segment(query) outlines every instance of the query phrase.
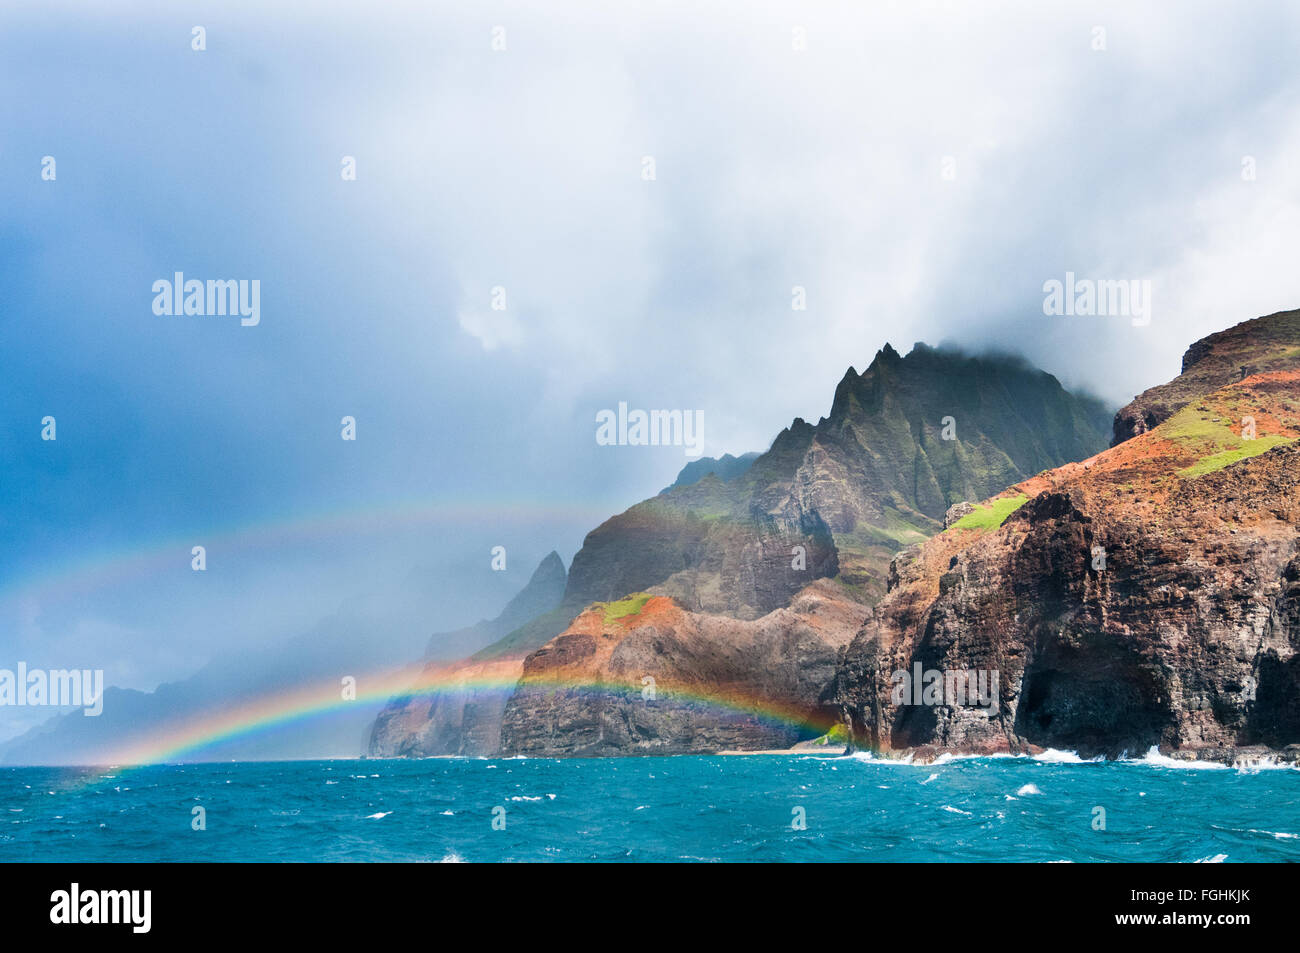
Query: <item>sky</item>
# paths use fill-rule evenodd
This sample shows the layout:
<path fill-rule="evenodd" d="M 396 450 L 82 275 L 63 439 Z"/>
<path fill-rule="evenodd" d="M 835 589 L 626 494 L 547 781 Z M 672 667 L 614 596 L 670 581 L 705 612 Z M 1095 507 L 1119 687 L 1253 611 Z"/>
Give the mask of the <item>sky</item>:
<path fill-rule="evenodd" d="M 847 366 L 863 369 L 886 341 L 905 353 L 915 341 L 1014 352 L 1115 406 L 1174 375 L 1191 341 L 1251 317 L 1299 306 L 1300 72 L 1293 68 L 1300 12 L 1284 3 L 1254 3 L 1247 14 L 1219 3 L 515 3 L 7 3 L 0 11 L 0 666 L 105 668 L 107 683 L 145 690 L 192 673 L 210 659 L 301 634 L 345 604 L 376 607 L 367 640 L 404 645 L 496 613 L 551 548 L 568 561 L 597 523 L 667 485 L 689 458 L 682 447 L 599 446 L 595 414 L 619 405 L 700 412 L 704 454 L 762 450 L 793 417 L 820 418 Z M 186 277 L 259 281 L 261 318 L 155 314 L 154 281 Z M 1151 318 L 1043 314 L 1044 282 L 1079 278 L 1150 281 Z M 29 727 L 38 712 L 0 715 L 0 738 Z M 192 546 L 207 546 L 207 570 L 191 570 Z M 508 551 L 506 571 L 490 568 L 496 545 Z M 41 440 L 44 417 L 56 418 L 57 440 Z M 341 440 L 343 417 L 356 419 L 356 440 Z"/>

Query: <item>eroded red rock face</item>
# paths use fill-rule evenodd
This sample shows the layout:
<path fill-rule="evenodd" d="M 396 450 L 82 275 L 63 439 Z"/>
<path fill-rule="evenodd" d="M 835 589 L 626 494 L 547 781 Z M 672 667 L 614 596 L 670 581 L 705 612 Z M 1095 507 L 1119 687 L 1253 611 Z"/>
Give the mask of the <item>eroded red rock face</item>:
<path fill-rule="evenodd" d="M 846 597 L 839 585 L 822 579 L 806 587 L 789 606 L 752 621 L 690 612 L 665 595 L 651 598 L 639 612 L 608 621 L 601 606 L 582 612 L 565 632 L 525 659 L 522 677 L 505 710 L 501 735 L 503 753 L 554 756 L 659 754 L 786 747 L 827 730 L 837 715 L 819 699 L 834 677 L 839 653 L 867 617 L 867 607 Z"/>
<path fill-rule="evenodd" d="M 1288 443 L 1213 470 L 1236 445 L 1257 453 L 1261 443 L 1241 444 L 1241 419 L 1249 417 L 1267 442 L 1290 441 L 1300 434 L 1300 372 L 1263 373 L 1189 400 L 1182 414 L 1090 460 L 1051 471 L 1006 491 L 1032 497 L 993 532 L 949 530 L 895 560 L 888 593 L 846 651 L 830 699 L 839 706 L 858 744 L 884 750 L 1031 751 L 1051 747 L 1092 755 L 1141 754 L 1154 745 L 1185 756 L 1230 761 L 1266 745 L 1294 759 L 1300 734 L 1300 448 Z M 892 675 L 920 664 L 923 670 L 991 670 L 999 674 L 997 710 L 972 706 L 894 704 Z"/>

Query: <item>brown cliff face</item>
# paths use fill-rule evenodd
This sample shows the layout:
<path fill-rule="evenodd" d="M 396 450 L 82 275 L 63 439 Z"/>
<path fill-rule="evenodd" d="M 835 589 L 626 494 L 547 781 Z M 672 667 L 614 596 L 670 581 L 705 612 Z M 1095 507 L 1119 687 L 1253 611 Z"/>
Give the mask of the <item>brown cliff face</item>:
<path fill-rule="evenodd" d="M 1184 353 L 1181 375 L 1171 382 L 1148 389 L 1119 411 L 1114 417 L 1112 446 L 1153 429 L 1196 398 L 1253 374 L 1300 368 L 1300 311 L 1288 311 L 1250 320 L 1197 341 Z"/>
<path fill-rule="evenodd" d="M 1256 375 L 1192 401 L 1153 429 L 1093 458 L 1024 481 L 1001 496 L 1030 498 L 997 529 L 966 529 L 959 523 L 894 563 L 888 594 L 844 653 L 837 679 L 826 700 L 838 705 L 857 745 L 888 751 L 1022 752 L 1051 747 L 1092 755 L 1141 754 L 1154 745 L 1181 756 L 1231 760 L 1260 746 L 1300 753 L 1300 457 L 1300 371 Z M 996 701 L 982 705 L 938 691 L 930 700 L 896 692 L 897 672 L 996 673 Z M 1256 425 L 1255 439 L 1243 439 L 1242 418 Z"/>
<path fill-rule="evenodd" d="M 752 621 L 689 612 L 667 596 L 643 596 L 620 605 L 629 610 L 624 616 L 599 605 L 580 614 L 566 631 L 526 659 L 518 687 L 506 706 L 502 728 L 502 753 L 541 756 L 590 756 L 656 754 L 782 748 L 818 735 L 832 724 L 836 713 L 818 702 L 834 675 L 838 654 L 868 613 L 866 607 L 846 597 L 837 584 L 824 580 L 809 584 L 789 606 Z"/>

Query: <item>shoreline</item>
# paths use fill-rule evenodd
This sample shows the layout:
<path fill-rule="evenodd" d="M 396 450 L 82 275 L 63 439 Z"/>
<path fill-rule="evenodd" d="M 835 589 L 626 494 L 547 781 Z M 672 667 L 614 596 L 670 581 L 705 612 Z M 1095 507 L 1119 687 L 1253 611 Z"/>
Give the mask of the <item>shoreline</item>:
<path fill-rule="evenodd" d="M 954 760 L 985 759 L 1031 759 L 1046 763 L 1076 764 L 1145 763 L 1172 767 L 1242 769 L 1277 767 L 1300 770 L 1300 744 L 1278 749 L 1262 746 L 1161 750 L 1155 745 L 1139 756 L 1126 752 L 1121 757 L 1081 756 L 1076 751 L 1031 746 L 1025 752 L 989 751 L 979 752 L 925 747 L 880 753 L 848 746 L 836 752 L 840 745 L 817 745 L 802 743 L 787 749 L 729 750 L 718 751 L 714 755 L 728 757 L 820 754 L 830 758 L 848 757 L 854 754 L 866 754 L 871 760 L 919 765 L 934 765 Z"/>

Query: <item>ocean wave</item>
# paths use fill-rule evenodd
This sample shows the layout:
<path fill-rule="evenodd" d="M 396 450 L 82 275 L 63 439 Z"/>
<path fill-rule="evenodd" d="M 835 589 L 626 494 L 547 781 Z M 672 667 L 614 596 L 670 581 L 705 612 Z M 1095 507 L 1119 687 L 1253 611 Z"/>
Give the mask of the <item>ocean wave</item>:
<path fill-rule="evenodd" d="M 1221 827 L 1217 825 L 1211 825 L 1213 829 L 1228 831 L 1236 833 L 1246 833 L 1270 836 L 1279 840 L 1291 840 L 1300 839 L 1300 835 L 1294 833 L 1270 831 L 1259 829 L 1246 829 L 1231 827 Z"/>
<path fill-rule="evenodd" d="M 1076 752 L 1049 748 L 1041 753 L 1033 756 L 1033 760 L 1041 763 L 1060 764 L 1084 764 L 1101 762 L 1105 759 L 1101 757 L 1090 759 L 1081 758 Z"/>
<path fill-rule="evenodd" d="M 1123 764 L 1197 770 L 1235 770 L 1242 774 L 1270 770 L 1300 770 L 1300 762 L 1281 761 L 1274 753 L 1251 759 L 1239 758 L 1230 765 L 1214 761 L 1203 761 L 1179 758 L 1162 753 L 1157 746 L 1152 746 L 1142 757 L 1130 757 L 1126 751 L 1116 759 L 1109 759 L 1103 755 L 1087 758 L 1081 757 L 1077 751 L 1051 748 L 1033 755 L 1004 752 L 977 754 L 945 752 L 932 759 L 917 759 L 915 753 L 909 751 L 899 757 L 882 757 L 867 751 L 854 751 L 840 757 L 820 760 L 852 760 L 880 765 L 924 767 L 940 766 L 957 762 L 986 762 L 1025 759 L 1044 764 L 1058 765 L 1077 764 Z"/>
<path fill-rule="evenodd" d="M 1300 770 L 1300 762 L 1293 763 L 1278 761 L 1275 755 L 1268 755 L 1262 758 L 1254 759 L 1239 759 L 1233 763 L 1232 767 L 1240 773 L 1249 774 L 1270 770 Z"/>
<path fill-rule="evenodd" d="M 910 752 L 901 758 L 876 758 L 871 752 L 857 751 L 848 756 L 851 760 L 883 766 L 895 766 L 908 767 L 913 766 L 913 756 Z"/>
<path fill-rule="evenodd" d="M 930 763 L 936 766 L 959 761 L 979 761 L 1024 758 L 1026 755 L 1007 752 L 1000 752 L 984 754 L 963 753 L 943 752 Z"/>
<path fill-rule="evenodd" d="M 1142 758 L 1123 759 L 1128 763 L 1177 769 L 1204 770 L 1227 770 L 1228 766 L 1218 762 L 1194 761 L 1174 758 L 1161 753 L 1157 746 L 1152 746 Z"/>

